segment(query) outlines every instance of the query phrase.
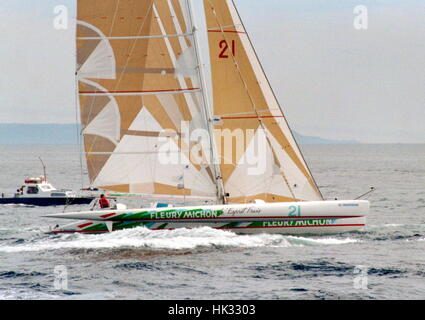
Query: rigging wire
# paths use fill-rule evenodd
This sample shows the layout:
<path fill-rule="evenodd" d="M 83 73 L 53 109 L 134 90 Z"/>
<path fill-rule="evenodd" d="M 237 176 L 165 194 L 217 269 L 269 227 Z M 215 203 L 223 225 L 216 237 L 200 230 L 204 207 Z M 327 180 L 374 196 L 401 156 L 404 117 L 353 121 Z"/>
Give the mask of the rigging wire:
<path fill-rule="evenodd" d="M 310 183 L 312 183 L 316 190 L 316 191 L 323 201 L 324 197 L 316 182 L 313 175 L 312 174 L 308 164 L 306 161 L 299 145 L 295 138 L 287 120 L 286 117 L 283 117 L 284 120 L 291 136 L 295 144 L 298 149 L 302 159 L 308 171 L 309 175 L 307 178 L 308 179 Z M 260 61 L 253 45 L 248 34 L 238 11 L 235 4 L 234 5 L 234 0 L 231 0 L 235 9 L 236 12 L 246 33 L 248 39 L 251 45 L 253 51 L 257 58 L 257 60 L 263 72 L 263 74 L 275 99 L 281 113 L 284 114 L 279 102 L 277 99 L 276 95 L 272 88 L 262 65 Z"/>
<path fill-rule="evenodd" d="M 76 78 L 75 103 L 75 124 L 77 140 L 77 144 L 79 151 L 79 155 L 80 175 L 81 189 L 85 188 L 84 187 L 83 156 L 83 155 L 84 149 L 83 151 L 82 134 L 82 128 L 80 125 L 81 122 L 79 118 L 79 106 L 80 106 L 79 102 L 79 98 L 78 89 L 79 83 L 78 78 Z"/>
<path fill-rule="evenodd" d="M 358 200 L 365 197 L 366 196 L 376 191 L 376 188 L 374 187 L 370 187 L 370 190 L 367 192 L 361 195 L 354 199 L 354 200 Z"/>
<path fill-rule="evenodd" d="M 230 54 L 232 58 L 235 67 L 238 73 L 246 92 L 251 103 L 260 125 L 264 132 L 266 136 L 267 141 L 270 148 L 271 149 L 275 159 L 278 159 L 269 137 L 268 136 L 268 131 L 265 126 L 263 122 L 259 113 L 260 112 L 257 108 L 257 106 L 250 92 L 239 65 L 233 52 L 230 49 Z M 208 0 L 221 34 L 226 42 L 229 43 L 226 37 L 224 28 L 221 24 L 219 20 L 214 6 L 211 2 L 211 0 Z M 283 171 L 281 171 L 281 175 L 287 185 L 294 200 L 296 199 L 295 195 Z M 246 31 L 242 24 L 242 26 L 246 35 Z M 234 24 L 232 27 L 237 28 Z M 280 162 L 279 160 L 276 161 Z"/>

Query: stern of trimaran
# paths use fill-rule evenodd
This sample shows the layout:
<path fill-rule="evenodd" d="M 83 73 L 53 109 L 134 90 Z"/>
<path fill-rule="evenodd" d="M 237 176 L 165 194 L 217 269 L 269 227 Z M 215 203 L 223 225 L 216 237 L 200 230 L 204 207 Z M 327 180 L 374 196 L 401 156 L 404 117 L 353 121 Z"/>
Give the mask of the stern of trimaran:
<path fill-rule="evenodd" d="M 203 199 L 190 206 L 177 207 L 90 211 L 49 215 L 49 217 L 80 220 L 74 223 L 52 229 L 53 233 L 83 232 L 88 233 L 101 233 L 142 226 L 155 230 L 209 226 L 214 228 L 242 233 L 320 234 L 353 231 L 364 227 L 369 208 L 369 201 L 325 201 L 292 134 L 288 124 L 263 70 L 243 24 L 232 0 L 204 0 L 205 17 L 208 34 L 212 93 L 211 98 L 206 90 L 208 84 L 199 44 L 199 31 L 194 25 L 194 11 L 189 0 L 77 0 L 77 77 L 80 112 L 88 172 L 93 186 L 121 193 L 187 201 Z"/>

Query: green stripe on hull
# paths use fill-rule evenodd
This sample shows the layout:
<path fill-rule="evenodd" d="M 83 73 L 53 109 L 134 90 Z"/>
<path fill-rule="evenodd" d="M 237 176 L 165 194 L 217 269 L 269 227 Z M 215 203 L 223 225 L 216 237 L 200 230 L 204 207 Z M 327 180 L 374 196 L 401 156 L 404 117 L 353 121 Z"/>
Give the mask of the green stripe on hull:
<path fill-rule="evenodd" d="M 263 229 L 272 228 L 299 227 L 321 227 L 334 226 L 338 219 L 309 219 L 307 220 L 299 220 L 269 221 L 260 221 L 248 223 L 239 222 L 225 223 L 227 224 L 219 223 L 214 224 L 213 228 L 220 229 L 235 229 L 258 228 L 265 228 Z M 113 231 L 117 231 L 140 227 L 145 227 L 154 230 L 163 230 L 169 228 L 173 225 L 169 223 L 154 222 L 124 221 L 122 222 L 115 222 L 113 225 Z M 108 232 L 107 224 L 101 222 L 79 230 L 74 231 L 93 232 Z M 210 224 L 200 223 L 198 227 L 205 226 L 211 226 Z M 185 228 L 187 226 L 182 225 L 181 228 Z M 71 231 L 70 229 L 65 231 Z"/>

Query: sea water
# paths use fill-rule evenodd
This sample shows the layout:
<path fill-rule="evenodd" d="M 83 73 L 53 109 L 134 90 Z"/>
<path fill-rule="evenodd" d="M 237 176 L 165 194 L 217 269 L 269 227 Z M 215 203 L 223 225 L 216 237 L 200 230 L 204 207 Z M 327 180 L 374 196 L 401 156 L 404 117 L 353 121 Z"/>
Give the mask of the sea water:
<path fill-rule="evenodd" d="M 352 199 L 368 191 L 372 185 L 377 190 L 367 198 L 371 201 L 371 210 L 365 231 L 328 236 L 240 235 L 208 228 L 155 231 L 140 228 L 99 235 L 48 235 L 44 233 L 47 227 L 65 222 L 43 218 L 45 214 L 61 212 L 71 208 L 55 207 L 45 208 L 15 205 L 0 205 L 0 299 L 253 299 L 425 299 L 425 145 L 302 145 L 304 155 L 326 199 Z M 41 157 L 46 165 L 49 181 L 57 187 L 77 190 L 87 185 L 86 171 L 77 146 L 17 146 L 0 146 L 0 193 L 13 193 L 25 178 L 42 174 Z M 83 210 L 86 206 L 73 206 L 71 210 Z"/>

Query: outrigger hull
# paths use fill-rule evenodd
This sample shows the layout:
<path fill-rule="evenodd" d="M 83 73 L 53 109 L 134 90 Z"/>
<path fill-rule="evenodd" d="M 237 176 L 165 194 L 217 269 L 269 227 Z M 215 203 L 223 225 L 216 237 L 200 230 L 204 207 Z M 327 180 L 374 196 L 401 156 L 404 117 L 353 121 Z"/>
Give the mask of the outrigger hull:
<path fill-rule="evenodd" d="M 226 230 L 241 234 L 269 233 L 290 234 L 332 234 L 356 231 L 365 227 L 367 215 L 369 211 L 369 201 L 321 201 L 314 202 L 274 203 L 260 204 L 226 205 L 174 208 L 156 208 L 113 211 L 96 211 L 56 214 L 47 216 L 53 218 L 71 219 L 79 221 L 60 227 L 56 227 L 48 232 L 53 234 L 68 233 L 88 233 L 96 234 L 122 230 L 139 227 L 145 227 L 152 230 L 170 230 L 180 228 L 187 228 L 210 227 L 215 229 Z"/>

